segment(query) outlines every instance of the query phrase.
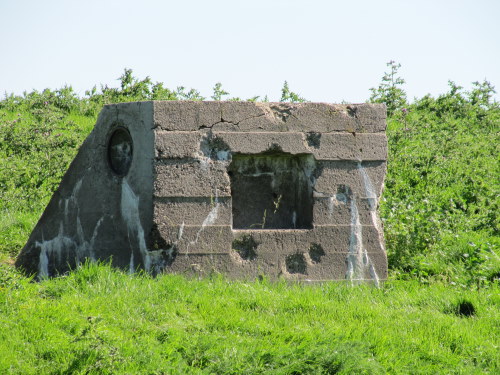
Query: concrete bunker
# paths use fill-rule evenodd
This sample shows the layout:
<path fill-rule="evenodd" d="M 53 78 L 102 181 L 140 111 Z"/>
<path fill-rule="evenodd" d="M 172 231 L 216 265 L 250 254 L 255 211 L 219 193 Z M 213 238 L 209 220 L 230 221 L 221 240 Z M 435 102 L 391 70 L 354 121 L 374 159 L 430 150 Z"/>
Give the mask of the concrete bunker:
<path fill-rule="evenodd" d="M 16 261 L 16 266 L 41 278 L 63 274 L 87 259 L 111 261 L 113 265 L 131 272 L 142 269 L 155 274 L 162 272 L 202 275 L 219 272 L 235 278 L 253 278 L 265 275 L 271 279 L 282 277 L 292 280 L 342 280 L 379 282 L 387 277 L 387 264 L 382 229 L 377 210 L 386 171 L 387 143 L 385 132 L 385 106 L 377 104 L 340 105 L 321 103 L 279 103 L 160 101 L 115 104 L 104 107 L 92 132 L 84 142 Z"/>

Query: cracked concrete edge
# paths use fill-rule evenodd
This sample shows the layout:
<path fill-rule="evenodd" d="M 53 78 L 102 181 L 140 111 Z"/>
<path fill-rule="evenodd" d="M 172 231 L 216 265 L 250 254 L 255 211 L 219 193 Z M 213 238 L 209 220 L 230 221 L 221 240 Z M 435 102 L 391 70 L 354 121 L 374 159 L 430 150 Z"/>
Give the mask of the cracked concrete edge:
<path fill-rule="evenodd" d="M 387 159 L 387 138 L 385 133 L 359 133 L 355 136 L 351 133 L 319 133 L 317 144 L 312 144 L 308 141 L 309 133 L 301 132 L 224 132 L 207 129 L 208 134 L 192 131 L 171 131 L 159 130 L 155 132 L 155 155 L 158 160 L 165 159 L 196 158 L 203 153 L 202 149 L 204 139 L 208 137 L 212 140 L 220 140 L 226 149 L 218 151 L 226 151 L 231 154 L 257 154 L 265 152 L 274 146 L 286 153 L 294 154 L 312 154 L 316 160 L 361 160 L 366 161 Z"/>
<path fill-rule="evenodd" d="M 154 101 L 153 105 L 154 117 L 154 128 L 169 131 L 196 131 L 205 128 L 222 131 L 235 131 L 246 132 L 262 131 L 285 132 L 289 131 L 332 132 L 347 132 L 354 133 L 359 132 L 378 133 L 386 130 L 386 108 L 384 104 L 372 104 L 368 103 L 358 104 L 300 103 L 276 103 L 272 102 L 260 103 L 251 102 L 199 101 Z"/>

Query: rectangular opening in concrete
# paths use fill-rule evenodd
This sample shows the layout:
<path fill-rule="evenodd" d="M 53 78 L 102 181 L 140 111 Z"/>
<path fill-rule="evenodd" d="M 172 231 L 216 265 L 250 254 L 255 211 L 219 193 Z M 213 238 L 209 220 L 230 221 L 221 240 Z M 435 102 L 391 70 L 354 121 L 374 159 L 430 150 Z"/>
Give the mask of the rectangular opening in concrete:
<path fill-rule="evenodd" d="M 315 166 L 315 161 L 313 155 L 294 155 L 282 152 L 275 153 L 265 153 L 253 155 L 243 154 L 234 154 L 228 170 L 231 182 L 232 212 L 232 229 L 249 229 L 253 230 L 274 229 L 311 229 L 313 214 L 312 176 Z"/>

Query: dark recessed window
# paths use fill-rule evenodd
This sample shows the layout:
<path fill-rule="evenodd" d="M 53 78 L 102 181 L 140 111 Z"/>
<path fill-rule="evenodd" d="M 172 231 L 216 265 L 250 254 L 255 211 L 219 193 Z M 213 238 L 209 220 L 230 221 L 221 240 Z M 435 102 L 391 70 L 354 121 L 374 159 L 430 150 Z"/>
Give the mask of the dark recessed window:
<path fill-rule="evenodd" d="M 294 155 L 282 152 L 270 154 L 244 155 L 233 155 L 232 161 L 228 171 L 231 181 L 232 211 L 233 229 L 250 229 L 254 230 L 273 229 L 312 229 L 312 211 L 313 206 L 311 177 L 315 167 L 314 158 L 310 155 Z"/>
<path fill-rule="evenodd" d="M 129 132 L 124 128 L 117 128 L 112 134 L 109 140 L 107 152 L 108 152 L 108 161 L 113 172 L 120 176 L 125 176 L 128 172 L 132 162 L 133 150 L 133 143 Z"/>

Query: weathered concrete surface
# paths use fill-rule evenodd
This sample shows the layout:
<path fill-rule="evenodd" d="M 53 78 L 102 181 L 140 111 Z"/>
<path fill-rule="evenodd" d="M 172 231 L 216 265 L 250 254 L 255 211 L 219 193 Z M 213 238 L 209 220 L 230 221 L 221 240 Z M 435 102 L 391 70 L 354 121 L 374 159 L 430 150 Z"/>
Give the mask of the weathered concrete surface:
<path fill-rule="evenodd" d="M 387 265 L 382 228 L 377 211 L 386 170 L 387 144 L 385 133 L 386 106 L 373 104 L 339 105 L 322 103 L 172 102 L 129 103 L 106 106 L 100 115 L 94 130 L 84 143 L 17 260 L 17 266 L 40 277 L 53 276 L 67 271 L 86 259 L 112 260 L 113 264 L 132 272 L 139 268 L 152 272 L 175 272 L 198 275 L 221 272 L 235 278 L 253 278 L 263 275 L 273 278 L 283 277 L 292 280 L 342 280 L 379 282 L 387 277 Z"/>
<path fill-rule="evenodd" d="M 351 160 L 378 161 L 387 159 L 387 140 L 385 134 L 349 133 L 344 133 L 286 132 L 226 132 L 210 131 L 211 139 L 225 145 L 226 151 L 230 150 L 232 154 L 258 154 L 264 152 L 274 145 L 279 145 L 283 152 L 293 154 L 312 154 L 316 160 Z M 200 133 L 196 132 L 158 131 L 156 135 L 156 157 L 161 158 L 165 157 L 171 159 L 196 157 L 200 151 Z"/>
<path fill-rule="evenodd" d="M 318 132 L 322 133 L 335 132 L 360 132 L 375 133 L 384 132 L 386 127 L 386 110 L 382 106 L 373 104 L 349 105 L 343 105 L 323 103 L 262 103 L 240 102 L 185 102 L 165 101 L 155 103 L 154 120 L 155 126 L 168 131 L 197 131 L 204 128 L 209 128 L 215 131 L 234 131 L 253 132 L 258 131 L 281 132 Z"/>
<path fill-rule="evenodd" d="M 16 265 L 29 273 L 36 273 L 41 277 L 64 272 L 86 259 L 113 259 L 113 264 L 122 267 L 128 267 L 133 257 L 134 264 L 144 266 L 148 257 L 147 248 L 140 243 L 140 233 L 149 231 L 151 226 L 153 191 L 152 187 L 153 173 L 151 166 L 153 155 L 154 134 L 151 130 L 153 103 L 131 103 L 126 105 L 111 105 L 104 108 L 99 116 L 96 126 L 82 146 L 23 249 L 17 259 Z M 135 145 L 129 170 L 126 176 L 122 177 L 113 172 L 108 161 L 108 140 L 116 129 L 127 129 Z"/>

